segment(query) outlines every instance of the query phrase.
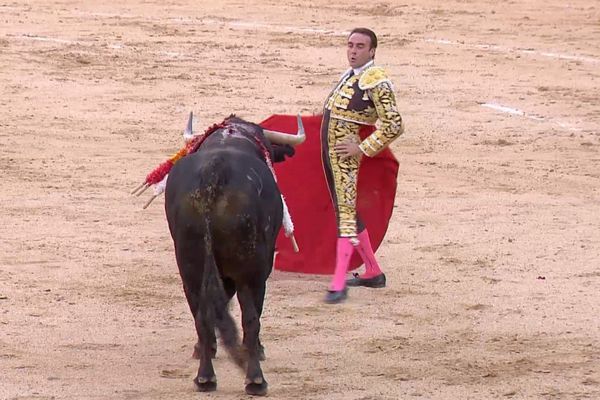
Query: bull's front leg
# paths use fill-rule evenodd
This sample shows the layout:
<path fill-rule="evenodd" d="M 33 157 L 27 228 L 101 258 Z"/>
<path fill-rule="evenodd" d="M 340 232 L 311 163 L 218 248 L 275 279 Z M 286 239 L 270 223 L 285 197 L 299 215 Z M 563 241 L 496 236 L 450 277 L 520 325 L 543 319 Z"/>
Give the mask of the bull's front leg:
<path fill-rule="evenodd" d="M 264 377 L 260 364 L 259 337 L 260 327 L 260 314 L 257 309 L 256 298 L 256 288 L 245 287 L 242 289 L 238 290 L 238 298 L 242 312 L 243 342 L 245 348 L 248 353 L 248 360 L 245 384 L 246 393 L 253 395 L 267 395 L 268 384 Z M 262 283 L 262 292 L 264 297 L 264 283 Z M 262 300 L 260 305 L 262 306 Z"/>

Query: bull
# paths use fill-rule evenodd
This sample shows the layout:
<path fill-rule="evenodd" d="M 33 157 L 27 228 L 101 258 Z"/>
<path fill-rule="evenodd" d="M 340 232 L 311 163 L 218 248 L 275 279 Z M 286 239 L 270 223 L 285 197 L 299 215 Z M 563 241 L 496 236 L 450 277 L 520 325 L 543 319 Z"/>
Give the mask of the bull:
<path fill-rule="evenodd" d="M 217 382 L 212 360 L 216 351 L 216 328 L 219 332 L 222 343 L 239 367 L 246 370 L 245 391 L 252 395 L 266 395 L 268 385 L 260 366 L 263 350 L 260 340 L 260 318 L 262 313 L 267 280 L 272 270 L 276 241 L 283 219 L 283 204 L 270 161 L 282 161 L 293 154 L 293 145 L 301 143 L 305 138 L 300 117 L 298 135 L 292 135 L 264 130 L 258 125 L 230 116 L 204 140 L 198 150 L 184 157 L 175 164 L 169 173 L 165 193 L 165 211 L 185 295 L 194 319 L 198 340 L 193 354 L 199 359 L 199 368 L 194 383 L 198 391 L 216 391 Z M 236 324 L 229 313 L 228 304 L 230 299 L 236 294 L 241 308 L 243 339 L 240 347 Z"/>

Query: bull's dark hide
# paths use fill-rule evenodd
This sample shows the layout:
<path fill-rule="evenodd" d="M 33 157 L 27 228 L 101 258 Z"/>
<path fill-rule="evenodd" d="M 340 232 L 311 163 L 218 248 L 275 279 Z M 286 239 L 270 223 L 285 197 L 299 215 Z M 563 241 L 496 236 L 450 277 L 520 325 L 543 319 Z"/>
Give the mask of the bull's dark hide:
<path fill-rule="evenodd" d="M 205 139 L 197 151 L 181 159 L 171 170 L 166 187 L 165 207 L 170 232 L 174 242 L 176 258 L 185 294 L 194 318 L 198 339 L 195 353 L 201 360 L 195 383 L 198 389 L 204 391 L 216 389 L 216 378 L 211 359 L 216 349 L 215 327 L 220 330 L 222 341 L 238 365 L 246 368 L 246 391 L 251 394 L 265 394 L 267 387 L 259 362 L 262 347 L 259 340 L 260 322 L 265 292 L 266 281 L 272 269 L 276 238 L 282 224 L 283 208 L 280 192 L 265 158 L 265 151 L 280 159 L 294 151 L 287 146 L 277 146 L 279 154 L 273 154 L 273 147 L 264 136 L 261 127 L 231 116 L 225 122 L 224 127 L 218 129 Z M 228 312 L 227 303 L 236 293 L 242 312 L 243 346 L 240 350 L 235 324 Z"/>

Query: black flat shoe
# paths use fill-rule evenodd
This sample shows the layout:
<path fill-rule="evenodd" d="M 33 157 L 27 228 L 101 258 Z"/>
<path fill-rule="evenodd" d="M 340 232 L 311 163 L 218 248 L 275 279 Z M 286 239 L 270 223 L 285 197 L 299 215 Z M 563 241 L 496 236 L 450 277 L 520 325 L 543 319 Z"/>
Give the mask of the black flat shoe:
<path fill-rule="evenodd" d="M 325 300 L 326 303 L 331 304 L 337 304 L 343 302 L 347 297 L 347 288 L 342 289 L 344 290 L 337 291 L 333 291 L 329 290 L 326 295 Z"/>
<path fill-rule="evenodd" d="M 381 274 L 371 278 L 360 278 L 359 273 L 353 273 L 353 278 L 346 280 L 346 285 L 351 287 L 355 287 L 362 286 L 372 288 L 384 288 L 386 285 L 386 279 L 385 274 Z"/>

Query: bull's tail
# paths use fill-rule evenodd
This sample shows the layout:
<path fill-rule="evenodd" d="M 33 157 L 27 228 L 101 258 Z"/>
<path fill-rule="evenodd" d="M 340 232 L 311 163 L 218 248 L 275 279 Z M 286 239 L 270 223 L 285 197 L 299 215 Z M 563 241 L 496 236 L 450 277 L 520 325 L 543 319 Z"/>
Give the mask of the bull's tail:
<path fill-rule="evenodd" d="M 247 359 L 246 354 L 242 349 L 237 328 L 235 322 L 229 312 L 228 305 L 228 301 L 216 263 L 212 247 L 212 240 L 208 218 L 206 219 L 205 242 L 205 271 L 202 290 L 203 295 L 202 306 L 205 307 L 205 314 L 208 322 L 204 326 L 212 331 L 205 332 L 204 337 L 214 337 L 214 326 L 218 329 L 222 343 L 235 362 L 240 368 L 245 369 Z"/>

